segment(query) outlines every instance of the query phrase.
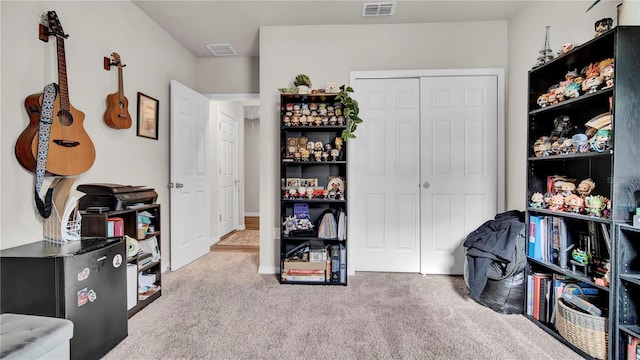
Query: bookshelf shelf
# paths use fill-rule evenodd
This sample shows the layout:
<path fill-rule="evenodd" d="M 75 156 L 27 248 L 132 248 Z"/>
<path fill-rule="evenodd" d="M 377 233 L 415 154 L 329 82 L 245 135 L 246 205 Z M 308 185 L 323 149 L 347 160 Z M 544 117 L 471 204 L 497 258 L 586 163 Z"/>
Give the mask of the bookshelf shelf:
<path fill-rule="evenodd" d="M 281 284 L 318 285 L 347 285 L 347 255 L 346 222 L 347 200 L 346 191 L 347 179 L 347 144 L 342 141 L 342 131 L 346 129 L 340 106 L 336 99 L 336 94 L 303 95 L 296 94 L 280 94 L 281 120 L 280 134 L 281 140 L 280 174 L 282 183 L 280 206 L 281 227 L 280 232 L 280 269 L 279 280 Z M 335 220 L 334 226 L 323 226 L 323 219 L 332 217 L 332 213 Z"/>
<path fill-rule="evenodd" d="M 640 71 L 640 54 L 632 50 L 640 45 L 640 26 L 618 26 L 612 30 L 529 72 L 527 156 L 526 230 L 529 243 L 527 250 L 527 318 L 586 358 L 626 360 L 629 336 L 636 336 L 640 330 L 637 312 L 640 301 L 640 229 L 629 226 L 640 197 L 637 181 L 640 164 L 640 130 L 636 116 L 640 109 L 640 91 L 636 85 L 637 75 Z M 542 305 L 553 308 L 565 285 L 576 281 L 580 282 L 586 296 L 609 317 L 608 328 L 600 336 L 607 336 L 607 348 L 604 353 L 567 340 L 549 315 L 540 310 Z M 557 89 L 569 86 L 574 80 L 564 76 L 575 69 L 584 71 L 583 78 L 600 75 L 599 68 L 611 62 L 615 63 L 615 78 L 607 85 L 603 84 L 591 91 L 584 91 L 577 97 L 542 106 L 541 99 L 552 99 Z M 579 134 L 586 134 L 587 142 L 581 147 L 565 141 Z M 596 133 L 600 130 L 609 130 L 612 141 L 597 143 Z M 543 203 L 534 203 L 536 192 L 543 196 Z M 604 206 L 597 209 L 586 207 L 598 202 Z M 598 73 L 586 74 L 587 69 L 596 69 Z M 616 125 L 608 128 L 605 119 Z M 545 293 L 550 295 L 547 303 Z"/>

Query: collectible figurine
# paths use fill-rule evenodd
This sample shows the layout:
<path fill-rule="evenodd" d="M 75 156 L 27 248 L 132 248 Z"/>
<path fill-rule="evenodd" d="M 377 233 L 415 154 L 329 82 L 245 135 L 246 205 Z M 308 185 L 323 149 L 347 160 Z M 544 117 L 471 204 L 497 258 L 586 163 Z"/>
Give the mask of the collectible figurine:
<path fill-rule="evenodd" d="M 597 217 L 602 217 L 602 212 L 606 207 L 606 198 L 600 195 L 590 195 L 585 197 L 585 212 L 589 215 Z"/>
<path fill-rule="evenodd" d="M 564 211 L 564 198 L 560 193 L 553 195 L 551 199 L 551 204 L 549 207 L 550 210 L 555 211 Z"/>
<path fill-rule="evenodd" d="M 584 197 L 588 196 L 592 192 L 595 187 L 595 182 L 589 178 L 581 181 L 578 186 L 576 191 L 580 196 Z"/>
<path fill-rule="evenodd" d="M 575 184 L 573 182 L 565 181 L 561 184 L 560 189 L 562 197 L 563 196 L 567 196 L 571 195 L 575 192 L 576 188 Z"/>
<path fill-rule="evenodd" d="M 581 84 L 578 83 L 574 81 L 565 87 L 564 94 L 564 95 L 567 99 L 576 98 L 580 96 Z"/>
<path fill-rule="evenodd" d="M 602 77 L 605 84 L 601 89 L 606 89 L 612 87 L 614 84 L 614 58 L 609 58 L 600 62 L 599 66 L 600 68 L 600 76 Z"/>
<path fill-rule="evenodd" d="M 536 140 L 533 147 L 535 157 L 540 157 L 549 156 L 551 152 L 551 144 L 548 137 L 544 136 Z"/>
<path fill-rule="evenodd" d="M 566 211 L 578 214 L 582 213 L 582 212 L 584 208 L 584 199 L 575 194 L 571 194 L 571 195 L 565 197 L 565 199 L 564 199 Z"/>
<path fill-rule="evenodd" d="M 574 249 L 571 254 L 573 259 L 577 262 L 581 264 L 587 264 L 589 263 L 590 255 L 589 253 L 583 250 L 579 249 Z"/>
<path fill-rule="evenodd" d="M 594 37 L 597 37 L 608 31 L 612 28 L 613 24 L 613 19 L 611 18 L 604 18 L 595 22 L 594 25 L 595 34 Z"/>
<path fill-rule="evenodd" d="M 570 43 L 565 43 L 561 45 L 561 49 L 559 50 L 558 55 L 562 55 L 567 53 L 573 49 L 574 48 L 574 44 Z"/>
<path fill-rule="evenodd" d="M 297 229 L 295 216 L 292 215 L 285 218 L 285 220 L 282 225 L 284 226 L 284 228 L 283 232 L 285 236 L 288 236 L 290 232 Z"/>
<path fill-rule="evenodd" d="M 560 138 L 566 138 L 573 126 L 569 116 L 565 115 L 557 116 L 553 121 L 554 125 L 554 129 L 552 131 L 550 135 L 550 141 L 553 142 Z"/>
<path fill-rule="evenodd" d="M 535 192 L 531 197 L 530 207 L 534 208 L 541 209 L 546 207 L 543 194 L 539 192 Z"/>
<path fill-rule="evenodd" d="M 598 89 L 598 88 L 603 82 L 603 77 L 602 77 L 598 75 L 597 76 L 593 76 L 589 77 L 583 82 L 582 86 L 582 90 L 590 94 L 595 93 Z"/>
<path fill-rule="evenodd" d="M 591 149 L 598 152 L 603 152 L 611 147 L 611 130 L 607 129 L 599 129 L 591 140 Z"/>
<path fill-rule="evenodd" d="M 576 151 L 580 153 L 584 153 L 589 151 L 589 143 L 587 135 L 583 133 L 580 133 L 573 135 L 572 138 Z"/>
<path fill-rule="evenodd" d="M 542 108 L 545 108 L 548 104 L 548 94 L 545 93 L 545 94 L 540 95 L 537 100 L 537 104 Z"/>

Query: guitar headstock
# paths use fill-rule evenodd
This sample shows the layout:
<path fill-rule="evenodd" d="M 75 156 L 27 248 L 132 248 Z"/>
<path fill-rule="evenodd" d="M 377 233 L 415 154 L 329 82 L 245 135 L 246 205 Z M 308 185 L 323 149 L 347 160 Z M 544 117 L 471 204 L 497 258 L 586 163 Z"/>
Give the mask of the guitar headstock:
<path fill-rule="evenodd" d="M 112 64 L 115 65 L 120 68 L 125 66 L 127 65 L 122 64 L 120 55 L 118 53 L 114 52 L 110 55 L 112 55 L 113 60 Z"/>
<path fill-rule="evenodd" d="M 66 38 L 69 36 L 65 34 L 61 24 L 57 15 L 55 11 L 48 11 L 47 14 L 47 25 L 49 32 L 50 35 L 60 36 L 64 38 Z"/>

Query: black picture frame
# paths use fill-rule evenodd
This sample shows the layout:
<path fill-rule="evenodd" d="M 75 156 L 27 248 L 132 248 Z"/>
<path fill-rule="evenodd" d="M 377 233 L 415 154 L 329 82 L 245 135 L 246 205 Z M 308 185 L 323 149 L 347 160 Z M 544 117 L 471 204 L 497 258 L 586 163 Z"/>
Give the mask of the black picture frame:
<path fill-rule="evenodd" d="M 158 140 L 158 127 L 159 105 L 159 101 L 152 97 L 141 92 L 137 92 L 137 136 Z"/>

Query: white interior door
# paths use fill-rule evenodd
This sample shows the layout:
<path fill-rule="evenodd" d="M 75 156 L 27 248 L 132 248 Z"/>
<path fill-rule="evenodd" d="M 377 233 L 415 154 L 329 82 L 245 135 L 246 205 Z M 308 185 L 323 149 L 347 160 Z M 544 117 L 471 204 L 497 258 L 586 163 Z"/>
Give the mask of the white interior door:
<path fill-rule="evenodd" d="M 238 166 L 238 143 L 237 145 L 238 129 L 237 121 L 220 109 L 218 110 L 219 132 L 218 152 L 219 159 L 219 236 L 222 236 L 236 229 L 238 223 L 237 218 L 238 186 L 239 181 Z"/>
<path fill-rule="evenodd" d="M 497 76 L 453 76 L 449 77 L 423 77 L 420 82 L 421 102 L 421 216 L 422 272 L 432 274 L 463 274 L 465 257 L 462 245 L 466 236 L 484 222 L 494 217 L 498 209 L 498 125 Z"/>
<path fill-rule="evenodd" d="M 353 251 L 352 262 L 355 271 L 379 271 L 420 272 L 420 238 L 419 141 L 420 99 L 418 78 L 403 79 L 357 79 L 354 88 L 358 90 L 354 94 L 360 105 L 360 116 L 366 121 L 358 128 L 357 139 L 349 140 L 350 161 L 351 167 L 348 184 L 351 210 L 349 215 L 352 229 L 349 245 Z"/>
<path fill-rule="evenodd" d="M 171 207 L 171 269 L 175 270 L 207 253 L 210 245 L 210 198 L 209 187 L 211 175 L 209 163 L 209 99 L 176 81 L 171 80 L 171 122 L 170 126 L 171 150 L 170 158 L 171 162 L 171 189 L 170 193 Z"/>

